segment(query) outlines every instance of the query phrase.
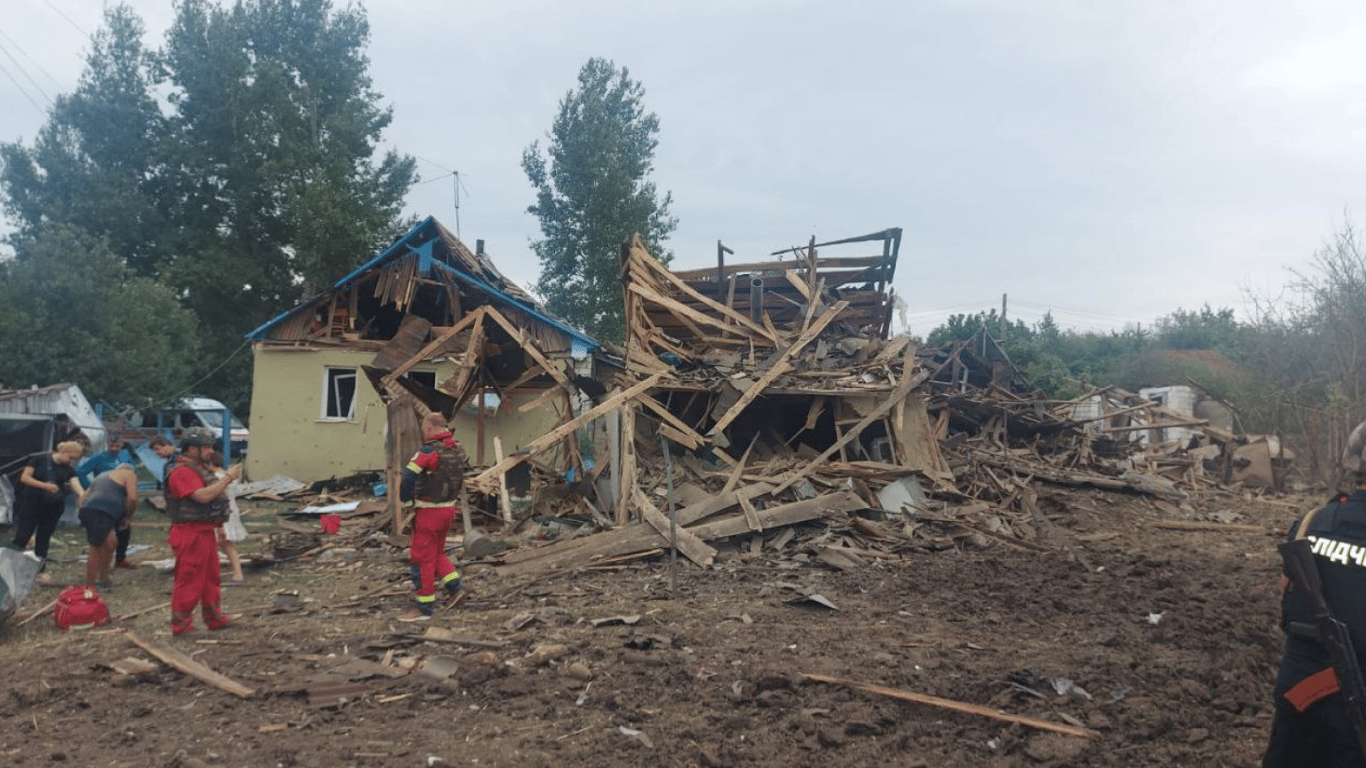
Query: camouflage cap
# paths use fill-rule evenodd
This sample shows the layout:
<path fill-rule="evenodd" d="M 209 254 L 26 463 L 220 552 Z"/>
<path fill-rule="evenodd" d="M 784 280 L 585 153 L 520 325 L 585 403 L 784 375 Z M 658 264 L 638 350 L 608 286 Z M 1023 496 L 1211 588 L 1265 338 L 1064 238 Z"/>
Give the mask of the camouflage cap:
<path fill-rule="evenodd" d="M 184 448 L 192 446 L 211 446 L 216 443 L 216 439 L 212 431 L 205 427 L 197 426 L 185 430 L 180 439 L 180 446 Z"/>

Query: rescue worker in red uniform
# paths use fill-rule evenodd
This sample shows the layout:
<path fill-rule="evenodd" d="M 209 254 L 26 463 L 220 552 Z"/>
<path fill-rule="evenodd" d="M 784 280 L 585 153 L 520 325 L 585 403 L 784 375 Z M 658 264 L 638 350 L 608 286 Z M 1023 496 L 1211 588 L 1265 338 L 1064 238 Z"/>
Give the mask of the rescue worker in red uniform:
<path fill-rule="evenodd" d="M 1366 757 L 1347 714 L 1326 650 L 1318 640 L 1315 613 L 1303 591 L 1282 576 L 1282 626 L 1287 638 L 1275 685 L 1274 717 L 1268 747 L 1263 759 L 1263 768 L 1366 768 Z M 1324 506 L 1299 518 L 1291 528 L 1290 539 L 1307 538 L 1313 545 L 1314 560 L 1321 579 L 1323 595 L 1335 618 L 1346 624 L 1361 666 L 1366 667 L 1366 566 L 1366 464 L 1362 461 L 1366 444 L 1366 421 L 1352 432 L 1342 461 L 1346 481 L 1355 487 L 1349 494 L 1340 494 Z"/>
<path fill-rule="evenodd" d="M 468 462 L 466 454 L 453 436 L 441 414 L 433 412 L 423 419 L 424 444 L 404 468 L 399 497 L 405 502 L 412 502 L 415 511 L 410 548 L 410 572 L 416 592 L 416 604 L 400 620 L 407 622 L 429 620 L 434 613 L 437 581 L 441 583 L 448 595 L 454 596 L 462 590 L 460 573 L 446 554 L 446 539 L 457 512 Z"/>
<path fill-rule="evenodd" d="M 171 522 L 168 540 L 175 555 L 174 582 L 171 600 L 171 629 L 174 636 L 187 632 L 193 627 L 193 612 L 197 605 L 202 607 L 202 617 L 210 630 L 227 628 L 229 622 L 221 607 L 220 570 L 215 529 L 229 518 L 229 508 L 226 487 L 241 475 L 241 465 L 236 465 L 219 477 L 209 462 L 215 440 L 213 434 L 205 427 L 194 427 L 186 430 L 181 439 L 181 454 L 167 473 L 165 499 Z"/>

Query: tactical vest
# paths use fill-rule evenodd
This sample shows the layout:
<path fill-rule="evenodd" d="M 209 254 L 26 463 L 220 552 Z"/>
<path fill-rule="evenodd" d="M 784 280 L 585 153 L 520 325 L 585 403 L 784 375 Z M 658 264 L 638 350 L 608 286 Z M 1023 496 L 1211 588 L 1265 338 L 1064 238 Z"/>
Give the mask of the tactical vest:
<path fill-rule="evenodd" d="M 1325 597 L 1335 617 L 1346 624 L 1358 650 L 1366 649 L 1366 578 L 1366 492 L 1358 490 L 1345 500 L 1331 502 L 1316 512 L 1309 521 L 1303 536 L 1311 542 Z M 1314 612 L 1303 591 L 1292 587 L 1282 598 L 1283 626 L 1289 627 L 1292 623 L 1314 625 Z"/>
<path fill-rule="evenodd" d="M 229 502 L 225 493 L 206 504 L 195 501 L 191 498 L 177 498 L 170 494 L 169 489 L 164 498 L 172 523 L 200 522 L 217 523 L 226 522 L 230 512 Z M 196 471 L 202 478 L 206 487 L 219 479 L 210 468 L 191 459 L 182 457 L 176 464 Z"/>
<path fill-rule="evenodd" d="M 456 442 L 448 446 L 444 439 L 427 444 L 433 448 L 440 458 L 436 470 L 418 475 L 414 489 L 414 495 L 417 501 L 458 503 L 468 460 L 462 448 Z"/>

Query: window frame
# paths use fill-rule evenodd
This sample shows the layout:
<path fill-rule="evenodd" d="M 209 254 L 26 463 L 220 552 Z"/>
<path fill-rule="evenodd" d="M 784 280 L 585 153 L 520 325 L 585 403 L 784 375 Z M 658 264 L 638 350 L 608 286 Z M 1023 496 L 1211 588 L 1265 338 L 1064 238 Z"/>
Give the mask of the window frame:
<path fill-rule="evenodd" d="M 319 420 L 325 422 L 354 422 L 358 397 L 359 381 L 359 372 L 357 368 L 341 366 L 325 366 L 322 384 L 322 393 Z M 352 383 L 350 395 L 349 409 L 345 415 L 331 415 L 334 388 L 337 383 L 345 379 L 348 374 Z"/>

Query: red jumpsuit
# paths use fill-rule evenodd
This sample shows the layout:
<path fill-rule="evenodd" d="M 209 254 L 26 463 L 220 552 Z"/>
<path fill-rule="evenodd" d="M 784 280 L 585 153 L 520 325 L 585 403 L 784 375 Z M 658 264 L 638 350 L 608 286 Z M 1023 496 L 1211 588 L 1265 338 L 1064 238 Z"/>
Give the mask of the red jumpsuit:
<path fill-rule="evenodd" d="M 191 630 L 195 605 L 202 605 L 203 620 L 210 629 L 220 629 L 228 626 L 228 620 L 221 607 L 221 584 L 215 521 L 177 520 L 173 513 L 168 541 L 175 555 L 174 582 L 171 599 L 171 628 L 174 635 Z M 206 485 L 206 479 L 197 471 L 193 460 L 182 457 L 171 471 L 166 482 L 166 492 L 176 506 L 196 504 L 188 496 Z"/>
<path fill-rule="evenodd" d="M 448 457 L 464 456 L 450 432 L 431 436 L 405 468 L 405 474 L 410 485 L 418 488 L 414 502 L 415 513 L 410 548 L 410 558 L 415 586 L 417 607 L 425 614 L 432 614 L 435 602 L 436 583 L 438 579 L 449 592 L 459 588 L 460 574 L 445 552 L 446 539 L 458 508 L 458 489 L 445 498 L 423 498 L 424 480 L 443 471 L 450 472 L 453 468 L 441 468 L 441 456 L 444 451 Z"/>

